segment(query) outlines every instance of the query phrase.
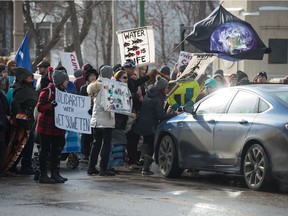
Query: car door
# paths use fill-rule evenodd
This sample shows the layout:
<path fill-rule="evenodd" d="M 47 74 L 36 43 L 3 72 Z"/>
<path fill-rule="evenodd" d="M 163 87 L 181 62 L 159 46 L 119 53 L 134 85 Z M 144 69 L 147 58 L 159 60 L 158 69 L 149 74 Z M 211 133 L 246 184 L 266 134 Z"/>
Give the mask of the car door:
<path fill-rule="evenodd" d="M 226 113 L 222 115 L 219 119 L 214 131 L 215 157 L 215 162 L 216 168 L 221 170 L 226 169 L 226 171 L 237 169 L 239 169 L 240 163 L 240 157 L 239 153 L 245 143 L 245 139 L 250 128 L 258 112 L 259 98 L 257 95 L 247 91 L 243 91 L 239 90 L 233 99 Z"/>
<path fill-rule="evenodd" d="M 198 168 L 204 168 L 211 167 L 207 169 L 213 168 L 214 162 L 214 147 L 213 138 L 214 128 L 223 112 L 224 112 L 228 104 L 232 97 L 236 93 L 233 91 L 220 91 L 202 100 L 195 106 L 197 110 L 195 114 L 187 114 L 183 120 L 178 122 L 179 132 L 179 146 L 180 156 L 179 160 L 180 164 L 184 163 L 183 167 Z"/>

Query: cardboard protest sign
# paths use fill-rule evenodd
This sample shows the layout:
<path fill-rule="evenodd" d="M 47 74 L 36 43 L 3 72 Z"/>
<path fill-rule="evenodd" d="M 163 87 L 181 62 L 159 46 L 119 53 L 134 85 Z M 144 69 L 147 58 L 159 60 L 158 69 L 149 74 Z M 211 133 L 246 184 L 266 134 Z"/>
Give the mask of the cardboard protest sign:
<path fill-rule="evenodd" d="M 70 131 L 78 132 L 80 133 L 91 134 L 91 129 L 90 122 L 91 116 L 87 113 L 91 105 L 91 97 L 82 96 L 61 91 L 56 88 L 56 99 L 57 105 L 55 108 L 55 126 L 62 129 Z"/>
<path fill-rule="evenodd" d="M 121 60 L 122 64 L 127 60 L 125 59 L 132 59 L 137 66 L 145 65 L 156 62 L 155 61 L 155 48 L 153 28 L 150 26 L 145 26 L 147 27 L 143 27 L 127 30 L 121 31 L 117 31 L 118 41 L 120 49 Z"/>
<path fill-rule="evenodd" d="M 102 101 L 101 102 L 104 109 L 105 110 L 111 112 L 120 113 L 126 115 L 131 115 L 132 107 L 132 101 L 131 94 L 126 83 L 124 83 L 114 80 L 112 80 L 105 78 L 102 79 L 102 84 L 101 97 Z"/>
<path fill-rule="evenodd" d="M 199 54 L 192 54 L 192 58 L 186 68 L 183 72 L 177 79 L 176 81 L 188 80 L 194 78 L 192 79 L 196 79 L 197 76 L 199 76 L 204 73 L 208 65 L 214 61 L 216 59 L 217 55 L 218 54 L 208 54 L 202 53 L 204 54 L 197 53 Z"/>
<path fill-rule="evenodd" d="M 179 71 L 180 66 L 184 65 L 188 65 L 188 64 L 192 58 L 192 53 L 187 52 L 183 51 L 180 51 L 179 57 L 177 63 L 177 68 Z"/>
<path fill-rule="evenodd" d="M 74 72 L 80 68 L 77 57 L 75 52 L 65 52 L 59 51 L 61 63 L 62 66 L 66 68 L 68 75 L 74 75 Z"/>

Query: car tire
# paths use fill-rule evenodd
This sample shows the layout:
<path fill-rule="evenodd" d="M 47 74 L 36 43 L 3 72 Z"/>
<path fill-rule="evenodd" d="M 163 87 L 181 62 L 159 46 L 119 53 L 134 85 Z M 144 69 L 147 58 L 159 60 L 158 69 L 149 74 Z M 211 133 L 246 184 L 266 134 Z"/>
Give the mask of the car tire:
<path fill-rule="evenodd" d="M 246 183 L 249 188 L 253 190 L 259 190 L 264 189 L 266 185 L 270 182 L 271 175 L 270 174 L 270 164 L 266 153 L 262 146 L 258 144 L 253 144 L 246 152 L 244 157 L 243 164 L 243 172 L 245 180 Z"/>
<path fill-rule="evenodd" d="M 181 176 L 183 172 L 183 169 L 180 169 L 179 166 L 178 161 L 178 157 L 174 142 L 171 137 L 172 136 L 166 135 L 161 139 L 161 141 L 159 146 L 158 159 L 158 163 L 161 174 L 165 176 L 165 177 L 174 178 Z"/>

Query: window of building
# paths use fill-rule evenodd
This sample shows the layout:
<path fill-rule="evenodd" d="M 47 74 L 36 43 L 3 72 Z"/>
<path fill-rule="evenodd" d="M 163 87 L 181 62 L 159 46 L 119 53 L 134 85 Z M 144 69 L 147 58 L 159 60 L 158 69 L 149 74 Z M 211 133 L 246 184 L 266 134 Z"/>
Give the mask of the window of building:
<path fill-rule="evenodd" d="M 287 64 L 288 60 L 288 39 L 269 39 L 269 47 L 270 47 L 272 51 L 271 52 L 268 56 L 268 63 L 271 64 Z"/>

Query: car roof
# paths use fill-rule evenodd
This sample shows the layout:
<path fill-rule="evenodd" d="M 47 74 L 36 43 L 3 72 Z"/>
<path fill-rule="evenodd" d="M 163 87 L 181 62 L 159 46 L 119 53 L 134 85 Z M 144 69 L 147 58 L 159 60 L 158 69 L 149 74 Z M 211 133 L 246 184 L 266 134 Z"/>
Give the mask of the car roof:
<path fill-rule="evenodd" d="M 282 91 L 287 91 L 288 93 L 288 85 L 286 84 L 251 84 L 247 85 L 244 85 L 231 87 L 229 88 L 245 89 L 253 91 L 260 94 L 267 93 L 277 92 Z"/>

